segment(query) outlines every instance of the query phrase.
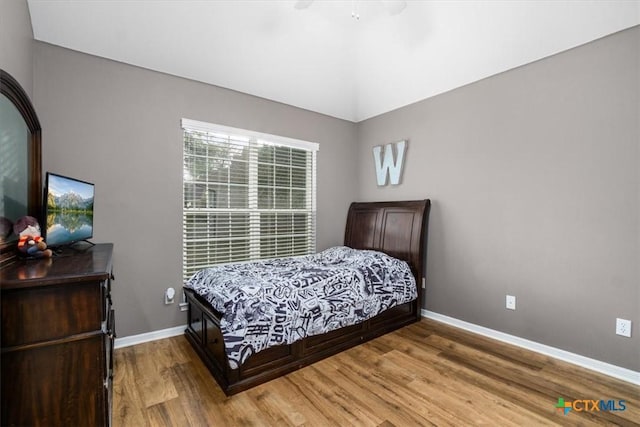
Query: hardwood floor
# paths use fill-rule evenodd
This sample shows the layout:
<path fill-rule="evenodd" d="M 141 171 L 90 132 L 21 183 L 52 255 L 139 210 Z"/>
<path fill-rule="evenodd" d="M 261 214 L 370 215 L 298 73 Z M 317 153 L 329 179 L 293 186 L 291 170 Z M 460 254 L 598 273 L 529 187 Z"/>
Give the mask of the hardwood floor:
<path fill-rule="evenodd" d="M 183 336 L 165 339 L 116 350 L 113 413 L 114 426 L 347 426 L 488 425 L 536 426 L 541 425 L 640 425 L 640 387 L 535 353 L 432 321 L 424 320 L 232 397 L 226 397 Z M 577 411 L 582 408 L 592 409 L 592 403 L 579 404 L 565 415 L 555 407 L 560 397 L 566 402 L 581 400 L 615 400 L 617 409 L 623 409 L 617 401 L 624 400 L 625 411 Z"/>

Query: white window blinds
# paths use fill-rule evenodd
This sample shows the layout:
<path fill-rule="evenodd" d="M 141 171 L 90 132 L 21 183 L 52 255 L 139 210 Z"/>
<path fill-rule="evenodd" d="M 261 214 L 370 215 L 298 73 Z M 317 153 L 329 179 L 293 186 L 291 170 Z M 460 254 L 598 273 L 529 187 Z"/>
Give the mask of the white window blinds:
<path fill-rule="evenodd" d="M 183 119 L 184 140 L 183 161 L 183 275 L 185 280 L 198 270 L 217 264 L 315 253 L 316 177 L 316 155 L 318 144 Z"/>

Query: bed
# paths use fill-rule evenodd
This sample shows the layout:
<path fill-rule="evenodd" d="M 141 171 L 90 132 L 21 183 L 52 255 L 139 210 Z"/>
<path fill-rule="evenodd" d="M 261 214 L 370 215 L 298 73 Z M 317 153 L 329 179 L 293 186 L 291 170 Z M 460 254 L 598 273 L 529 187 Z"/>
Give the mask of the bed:
<path fill-rule="evenodd" d="M 393 298 L 398 304 L 391 304 L 378 314 L 357 323 L 324 332 L 306 336 L 293 342 L 270 346 L 236 359 L 229 349 L 229 334 L 227 330 L 227 347 L 222 331 L 228 329 L 228 319 L 223 320 L 221 308 L 209 302 L 205 297 L 189 287 L 184 288 L 188 309 L 188 319 L 185 336 L 226 394 L 232 395 L 286 374 L 371 339 L 419 320 L 421 316 L 422 296 L 425 278 L 427 233 L 430 200 L 414 201 L 352 203 L 348 211 L 343 248 L 335 248 L 328 251 L 331 256 L 338 254 L 351 254 L 347 248 L 363 250 L 367 259 L 385 254 L 408 266 L 415 282 L 415 295 L 409 299 Z M 285 263 L 291 263 L 295 266 L 297 261 L 288 259 Z"/>

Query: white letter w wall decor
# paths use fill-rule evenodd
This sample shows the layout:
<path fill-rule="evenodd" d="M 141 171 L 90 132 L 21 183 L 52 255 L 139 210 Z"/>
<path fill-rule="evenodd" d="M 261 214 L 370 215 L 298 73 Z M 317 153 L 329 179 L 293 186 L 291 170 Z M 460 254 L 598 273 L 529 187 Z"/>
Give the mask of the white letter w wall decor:
<path fill-rule="evenodd" d="M 383 186 L 387 185 L 387 176 L 389 176 L 390 185 L 399 185 L 401 176 L 405 151 L 407 143 L 406 139 L 401 141 L 387 144 L 383 146 L 377 146 L 373 147 L 373 152 L 378 186 Z M 394 158 L 394 145 L 396 150 L 395 161 Z M 383 149 L 384 147 L 384 154 L 381 156 Z"/>

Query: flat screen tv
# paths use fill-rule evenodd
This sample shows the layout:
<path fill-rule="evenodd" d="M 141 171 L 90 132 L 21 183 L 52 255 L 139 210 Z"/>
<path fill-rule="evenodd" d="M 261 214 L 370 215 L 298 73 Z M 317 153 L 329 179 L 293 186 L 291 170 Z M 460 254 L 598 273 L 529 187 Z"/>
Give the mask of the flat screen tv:
<path fill-rule="evenodd" d="M 48 246 L 53 248 L 57 247 L 68 246 L 81 241 L 85 241 L 93 237 L 94 191 L 94 184 L 65 176 L 47 172 L 44 190 L 44 207 L 45 225 L 42 234 Z"/>

